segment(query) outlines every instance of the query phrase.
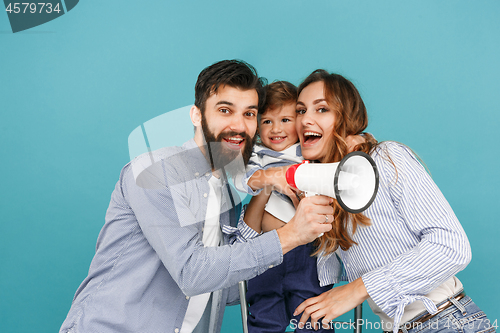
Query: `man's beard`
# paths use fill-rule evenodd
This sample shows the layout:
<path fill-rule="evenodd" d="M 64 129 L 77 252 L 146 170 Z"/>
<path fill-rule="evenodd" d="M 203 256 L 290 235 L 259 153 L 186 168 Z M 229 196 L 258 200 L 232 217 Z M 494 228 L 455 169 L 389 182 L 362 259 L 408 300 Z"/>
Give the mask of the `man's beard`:
<path fill-rule="evenodd" d="M 207 159 L 209 159 L 212 169 L 215 170 L 223 169 L 233 177 L 239 173 L 244 172 L 244 168 L 247 164 L 251 156 L 256 137 L 250 137 L 247 133 L 243 132 L 240 133 L 232 131 L 226 132 L 222 132 L 216 137 L 213 132 L 210 131 L 204 115 L 202 115 L 201 125 L 208 149 Z M 224 146 L 222 139 L 238 135 L 244 139 L 244 146 L 243 150 L 233 150 Z"/>

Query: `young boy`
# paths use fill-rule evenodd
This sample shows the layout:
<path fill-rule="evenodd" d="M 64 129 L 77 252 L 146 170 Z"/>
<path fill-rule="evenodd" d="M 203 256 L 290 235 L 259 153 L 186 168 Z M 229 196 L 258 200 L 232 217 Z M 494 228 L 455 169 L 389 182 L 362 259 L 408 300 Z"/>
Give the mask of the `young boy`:
<path fill-rule="evenodd" d="M 248 281 L 247 299 L 250 306 L 249 310 L 248 327 L 250 333 L 275 332 L 284 332 L 294 318 L 298 323 L 299 316 L 293 316 L 294 309 L 306 299 L 316 296 L 332 288 L 332 285 L 320 286 L 317 271 L 317 257 L 311 256 L 315 249 L 313 243 L 298 247 L 284 255 L 283 263 Z M 266 86 L 266 102 L 259 112 L 259 133 L 261 145 L 255 145 L 253 153 L 247 168 L 247 180 L 258 169 L 263 169 L 299 163 L 303 160 L 295 126 L 296 112 L 297 88 L 289 82 L 283 81 L 277 81 Z M 295 209 L 289 198 L 274 191 L 270 193 L 264 189 L 261 193 L 253 197 L 246 210 L 244 221 L 257 232 L 265 232 L 282 227 L 287 222 L 294 216 Z M 320 332 L 334 331 L 322 329 L 316 325 Z M 306 328 L 300 332 L 313 331 Z"/>

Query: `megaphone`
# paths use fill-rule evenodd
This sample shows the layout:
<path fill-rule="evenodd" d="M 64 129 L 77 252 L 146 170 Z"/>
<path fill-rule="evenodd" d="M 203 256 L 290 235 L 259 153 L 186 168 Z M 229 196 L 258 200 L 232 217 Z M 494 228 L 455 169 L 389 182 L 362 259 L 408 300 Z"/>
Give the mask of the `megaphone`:
<path fill-rule="evenodd" d="M 318 194 L 335 198 L 344 210 L 351 213 L 360 213 L 367 209 L 373 202 L 377 194 L 379 183 L 379 177 L 377 167 L 374 161 L 368 154 L 358 151 L 354 151 L 345 156 L 340 162 L 332 163 L 309 163 L 309 161 L 305 161 L 301 164 L 296 164 L 289 167 L 286 173 L 286 179 L 289 185 L 305 192 L 307 196 Z"/>

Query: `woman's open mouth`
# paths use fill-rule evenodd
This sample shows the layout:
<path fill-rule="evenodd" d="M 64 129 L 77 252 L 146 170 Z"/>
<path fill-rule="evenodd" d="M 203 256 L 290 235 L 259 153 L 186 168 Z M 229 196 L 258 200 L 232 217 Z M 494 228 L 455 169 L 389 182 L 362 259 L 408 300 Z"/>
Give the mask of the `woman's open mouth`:
<path fill-rule="evenodd" d="M 303 134 L 304 138 L 304 140 L 303 145 L 307 146 L 311 146 L 317 143 L 322 137 L 322 135 L 318 133 L 309 131 Z"/>

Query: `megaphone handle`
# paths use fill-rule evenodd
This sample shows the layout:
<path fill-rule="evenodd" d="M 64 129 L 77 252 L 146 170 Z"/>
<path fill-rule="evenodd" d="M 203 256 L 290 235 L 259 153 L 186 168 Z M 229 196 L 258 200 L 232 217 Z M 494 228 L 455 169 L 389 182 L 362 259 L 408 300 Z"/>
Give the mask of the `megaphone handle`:
<path fill-rule="evenodd" d="M 309 197 L 313 196 L 318 195 L 317 193 L 306 191 L 304 191 L 304 195 L 305 197 Z M 324 235 L 324 233 L 320 233 L 322 234 L 319 234 L 317 238 L 318 238 Z"/>

